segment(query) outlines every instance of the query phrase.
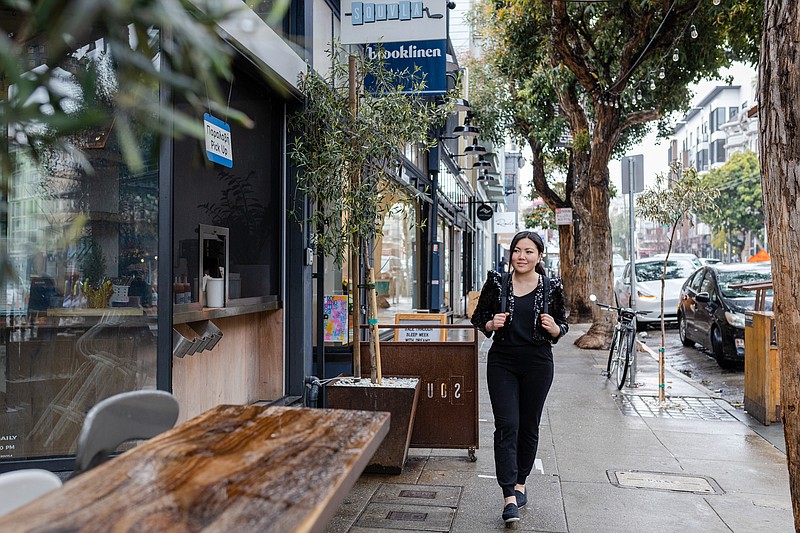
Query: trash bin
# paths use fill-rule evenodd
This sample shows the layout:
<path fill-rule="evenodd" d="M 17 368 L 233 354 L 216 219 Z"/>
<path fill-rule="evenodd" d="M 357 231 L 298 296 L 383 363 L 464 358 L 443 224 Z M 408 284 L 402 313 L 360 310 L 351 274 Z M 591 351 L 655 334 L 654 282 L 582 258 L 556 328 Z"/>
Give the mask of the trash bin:
<path fill-rule="evenodd" d="M 779 356 L 774 336 L 774 320 L 773 313 L 769 311 L 753 311 L 745 314 L 745 334 L 744 407 L 746 411 L 764 425 L 768 425 L 781 419 L 780 394 L 780 369 Z"/>

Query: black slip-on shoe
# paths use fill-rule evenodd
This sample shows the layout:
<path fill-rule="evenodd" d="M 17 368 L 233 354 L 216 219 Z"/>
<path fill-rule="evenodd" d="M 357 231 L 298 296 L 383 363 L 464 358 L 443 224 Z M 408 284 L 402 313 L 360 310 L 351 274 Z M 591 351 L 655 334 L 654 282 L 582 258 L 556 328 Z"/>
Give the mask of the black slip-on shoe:
<path fill-rule="evenodd" d="M 510 504 L 505 505 L 502 515 L 504 522 L 507 523 L 515 522 L 520 520 L 519 511 L 517 505 L 513 503 L 508 503 Z"/>
<path fill-rule="evenodd" d="M 526 505 L 527 501 L 527 494 L 515 489 L 515 494 L 518 508 L 521 508 Z"/>

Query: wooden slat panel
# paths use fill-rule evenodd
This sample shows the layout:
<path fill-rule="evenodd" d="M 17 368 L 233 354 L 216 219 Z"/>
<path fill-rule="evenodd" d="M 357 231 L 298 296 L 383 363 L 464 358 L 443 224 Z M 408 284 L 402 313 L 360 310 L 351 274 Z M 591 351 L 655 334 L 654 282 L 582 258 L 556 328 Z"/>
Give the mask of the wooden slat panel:
<path fill-rule="evenodd" d="M 179 422 L 184 421 L 219 404 L 248 404 L 258 401 L 276 399 L 283 395 L 284 373 L 282 337 L 283 309 L 216 319 L 214 321 L 224 335 L 212 350 L 200 352 L 181 358 L 173 357 L 173 392 L 180 404 Z"/>

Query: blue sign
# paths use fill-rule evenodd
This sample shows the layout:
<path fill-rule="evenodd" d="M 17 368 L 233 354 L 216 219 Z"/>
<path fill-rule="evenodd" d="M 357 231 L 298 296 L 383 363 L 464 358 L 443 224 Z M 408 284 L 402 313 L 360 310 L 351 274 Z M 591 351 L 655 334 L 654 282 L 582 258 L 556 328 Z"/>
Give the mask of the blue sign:
<path fill-rule="evenodd" d="M 434 94 L 442 94 L 447 91 L 446 80 L 446 40 L 430 40 L 428 41 L 400 42 L 377 44 L 367 44 L 366 51 L 369 57 L 373 58 L 379 55 L 384 59 L 385 66 L 389 71 L 400 72 L 405 70 L 411 75 L 419 67 L 414 80 L 409 79 L 404 82 L 406 87 L 403 92 L 413 93 L 412 82 L 424 81 L 424 87 L 418 93 L 429 95 Z M 377 92 L 374 79 L 368 75 L 365 81 L 366 89 L 371 92 Z"/>
<path fill-rule="evenodd" d="M 232 143 L 230 126 L 222 120 L 205 112 L 204 119 L 205 142 L 207 158 L 211 161 L 229 168 L 233 167 L 232 154 Z"/>

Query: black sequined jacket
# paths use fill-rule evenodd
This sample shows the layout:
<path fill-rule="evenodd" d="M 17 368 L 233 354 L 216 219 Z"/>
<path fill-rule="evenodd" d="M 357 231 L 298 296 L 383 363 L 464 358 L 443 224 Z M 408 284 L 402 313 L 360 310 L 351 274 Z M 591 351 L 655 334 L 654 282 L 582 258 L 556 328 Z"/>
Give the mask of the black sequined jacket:
<path fill-rule="evenodd" d="M 496 271 L 489 271 L 487 279 L 483 287 L 475 310 L 471 318 L 471 323 L 488 337 L 495 335 L 495 341 L 502 341 L 505 327 L 497 331 L 487 331 L 485 327 L 495 314 L 500 313 L 502 275 Z M 549 307 L 548 312 L 553 318 L 561 331 L 558 337 L 554 338 L 545 330 L 541 327 L 537 318 L 537 323 L 531 325 L 531 333 L 534 341 L 556 343 L 569 329 L 566 319 L 564 300 L 563 283 L 560 277 L 552 277 L 550 281 Z M 534 315 L 538 317 L 543 311 L 544 305 L 544 285 L 540 278 L 539 284 L 534 290 Z M 514 303 L 513 284 L 509 275 L 507 290 L 506 312 L 510 313 L 507 319 L 506 325 L 510 324 L 514 315 Z"/>

